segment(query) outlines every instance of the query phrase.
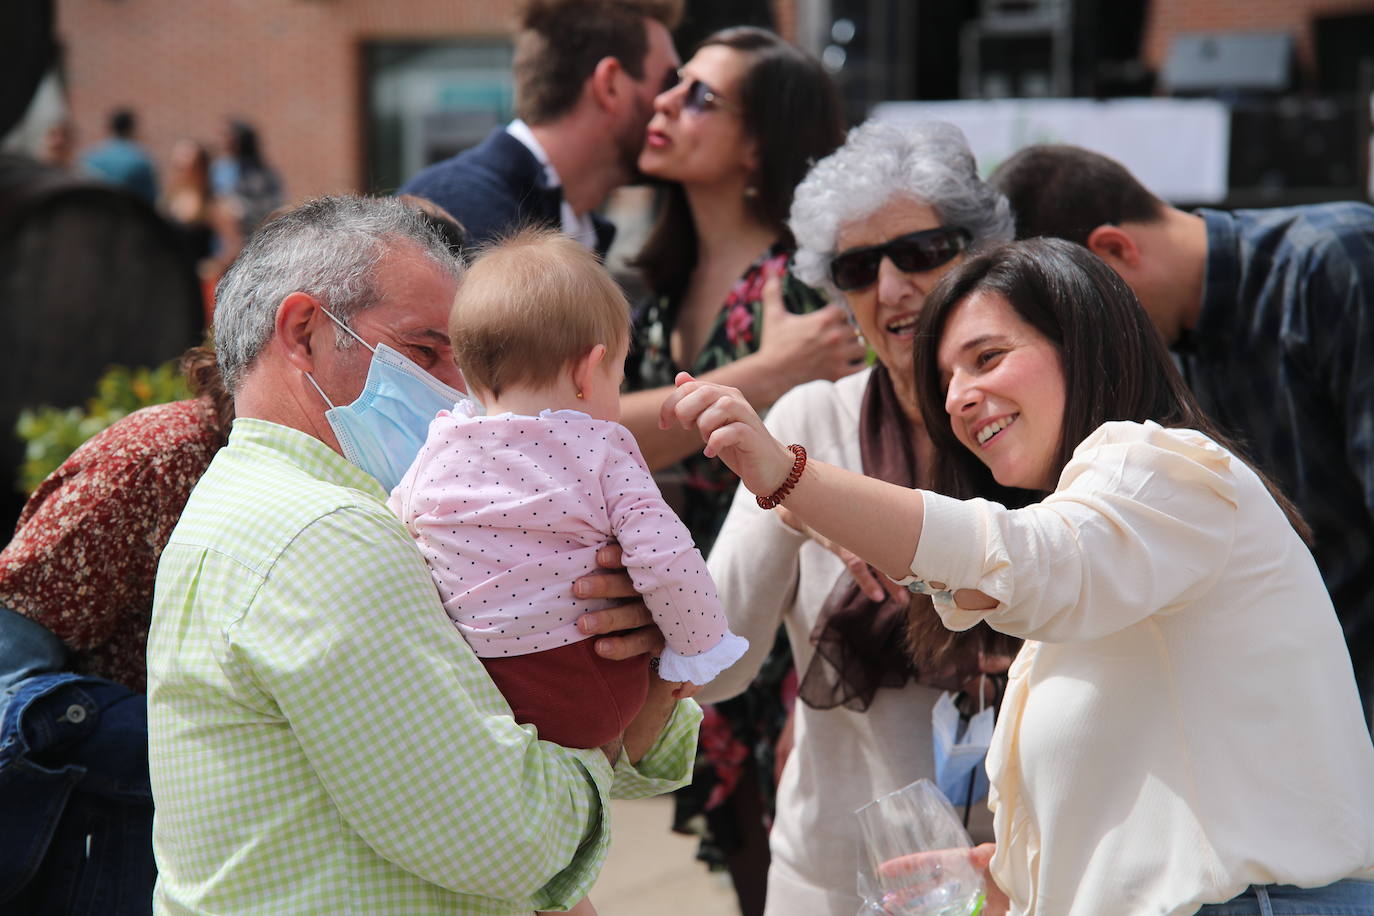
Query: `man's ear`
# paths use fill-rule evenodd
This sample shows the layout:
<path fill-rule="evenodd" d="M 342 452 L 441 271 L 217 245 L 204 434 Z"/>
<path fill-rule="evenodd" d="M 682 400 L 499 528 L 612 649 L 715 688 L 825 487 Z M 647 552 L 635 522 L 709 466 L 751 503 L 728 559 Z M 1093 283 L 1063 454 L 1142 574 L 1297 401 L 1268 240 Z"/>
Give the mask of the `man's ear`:
<path fill-rule="evenodd" d="M 597 344 L 575 362 L 572 371 L 572 381 L 577 392 L 584 393 L 590 389 L 594 373 L 606 358 L 607 354 L 607 347 L 603 344 Z"/>
<path fill-rule="evenodd" d="M 279 350 L 292 365 L 303 372 L 314 372 L 314 335 L 319 328 L 320 319 L 327 321 L 316 298 L 302 292 L 292 292 L 283 299 L 277 309 L 274 325 L 274 335 L 271 345 Z"/>
<path fill-rule="evenodd" d="M 1105 224 L 1097 227 L 1087 236 L 1086 247 L 1120 274 L 1138 270 L 1141 262 L 1141 252 L 1135 238 L 1128 230 L 1113 224 Z"/>
<path fill-rule="evenodd" d="M 625 94 L 621 84 L 621 77 L 629 77 L 617 58 L 603 58 L 596 62 L 596 66 L 588 80 L 591 85 L 592 99 L 601 111 L 614 111 L 621 103 L 620 96 Z"/>

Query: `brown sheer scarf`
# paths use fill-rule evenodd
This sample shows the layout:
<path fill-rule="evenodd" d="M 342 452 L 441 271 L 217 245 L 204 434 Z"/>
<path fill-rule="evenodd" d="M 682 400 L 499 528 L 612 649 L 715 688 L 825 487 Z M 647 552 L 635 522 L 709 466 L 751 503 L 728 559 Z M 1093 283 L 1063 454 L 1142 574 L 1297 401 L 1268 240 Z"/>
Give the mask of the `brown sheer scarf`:
<path fill-rule="evenodd" d="M 816 710 L 841 706 L 860 713 L 867 710 L 879 688 L 901 688 L 910 678 L 935 686 L 957 689 L 962 671 L 976 674 L 982 624 L 965 634 L 950 634 L 941 646 L 911 647 L 908 635 L 908 622 L 937 617 L 928 596 L 912 595 L 910 601 L 888 598 L 880 602 L 866 596 L 847 570 L 842 573 L 826 599 L 810 638 L 816 650 L 799 684 L 799 699 Z M 915 487 L 918 479 L 912 425 L 898 400 L 887 368 L 880 363 L 873 368 L 860 408 L 859 435 L 863 475 L 908 487 Z M 913 655 L 922 660 L 924 670 L 918 671 Z"/>

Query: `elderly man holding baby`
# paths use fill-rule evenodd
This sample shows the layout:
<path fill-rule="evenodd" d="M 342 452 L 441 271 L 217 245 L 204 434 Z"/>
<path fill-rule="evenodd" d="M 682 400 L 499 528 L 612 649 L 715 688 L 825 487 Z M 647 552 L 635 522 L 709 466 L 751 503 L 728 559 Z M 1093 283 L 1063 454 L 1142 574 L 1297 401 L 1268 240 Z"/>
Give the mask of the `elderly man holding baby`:
<path fill-rule="evenodd" d="M 560 748 L 517 724 L 489 676 L 445 614 L 416 544 L 386 506 L 383 482 L 412 458 L 433 411 L 461 397 L 446 328 L 460 267 L 420 215 L 394 199 L 326 198 L 289 211 L 260 230 L 218 287 L 216 333 L 222 367 L 238 415 L 230 439 L 195 490 L 161 560 L 149 646 L 149 731 L 159 880 L 154 902 L 157 913 L 337 912 L 509 914 L 568 907 L 584 896 L 599 871 L 609 840 L 607 797 L 656 794 L 688 778 L 700 711 L 654 677 L 643 712 L 626 729 L 623 752 Z M 659 648 L 663 639 L 641 603 L 629 603 L 582 617 L 584 634 L 617 633 L 596 643 L 601 655 L 624 658 Z M 631 597 L 629 578 L 610 572 L 577 580 L 578 596 Z"/>

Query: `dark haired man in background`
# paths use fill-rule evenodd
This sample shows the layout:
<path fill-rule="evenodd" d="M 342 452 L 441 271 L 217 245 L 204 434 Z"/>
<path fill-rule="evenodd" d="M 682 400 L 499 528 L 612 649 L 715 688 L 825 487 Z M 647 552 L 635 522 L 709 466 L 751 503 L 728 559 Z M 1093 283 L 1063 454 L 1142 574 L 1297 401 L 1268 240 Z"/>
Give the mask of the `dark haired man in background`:
<path fill-rule="evenodd" d="M 403 185 L 401 192 L 428 198 L 448 210 L 468 228 L 473 243 L 480 243 L 527 222 L 547 223 L 565 232 L 603 256 L 612 242 L 615 227 L 594 213 L 612 190 L 631 181 L 637 173 L 636 163 L 655 96 L 675 80 L 679 60 L 669 31 L 681 18 L 682 0 L 528 0 L 521 9 L 514 59 L 517 120 L 491 133 L 480 145 L 424 169 Z"/>

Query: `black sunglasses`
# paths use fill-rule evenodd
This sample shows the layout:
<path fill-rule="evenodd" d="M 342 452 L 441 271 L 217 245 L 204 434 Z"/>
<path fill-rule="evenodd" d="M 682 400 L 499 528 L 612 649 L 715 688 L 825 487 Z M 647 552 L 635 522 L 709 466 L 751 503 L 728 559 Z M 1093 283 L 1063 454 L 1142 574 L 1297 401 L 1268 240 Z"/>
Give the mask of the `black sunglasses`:
<path fill-rule="evenodd" d="M 927 271 L 946 264 L 966 249 L 972 237 L 967 230 L 957 227 L 939 227 L 898 236 L 878 245 L 850 249 L 836 255 L 830 263 L 830 276 L 835 286 L 842 291 L 852 291 L 867 287 L 876 280 L 882 259 L 886 257 L 901 271 L 911 273 Z"/>
<path fill-rule="evenodd" d="M 695 113 L 700 113 L 716 108 L 732 111 L 738 111 L 738 107 L 718 94 L 708 85 L 699 79 L 695 78 L 689 78 L 678 70 L 678 80 L 670 89 L 687 80 L 687 91 L 681 104 L 685 110 Z"/>

